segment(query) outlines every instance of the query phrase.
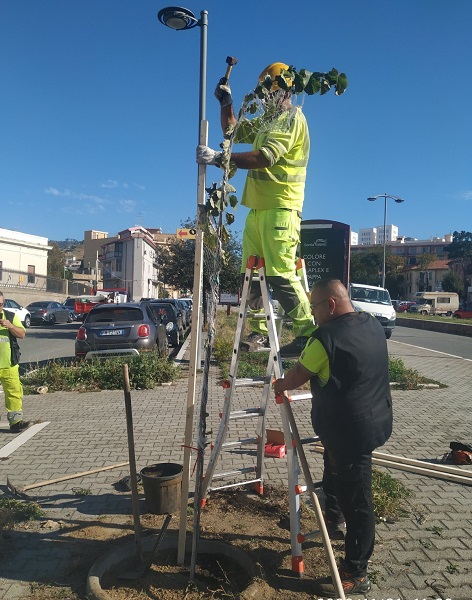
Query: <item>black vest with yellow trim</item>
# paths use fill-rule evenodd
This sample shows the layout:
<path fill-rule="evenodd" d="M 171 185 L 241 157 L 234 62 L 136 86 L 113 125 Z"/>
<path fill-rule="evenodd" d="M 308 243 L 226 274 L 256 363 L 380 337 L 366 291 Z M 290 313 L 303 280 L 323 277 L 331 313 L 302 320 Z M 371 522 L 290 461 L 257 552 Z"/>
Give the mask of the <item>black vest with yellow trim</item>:
<path fill-rule="evenodd" d="M 319 340 L 326 352 L 329 360 L 329 381 L 321 387 L 318 377 L 311 378 L 311 389 L 313 397 L 311 414 L 313 427 L 323 443 L 338 459 L 349 462 L 349 456 L 367 453 L 384 444 L 391 435 L 393 419 L 388 370 L 388 355 L 385 334 L 378 320 L 367 313 L 352 313 L 344 315 L 319 327 L 312 336 Z"/>

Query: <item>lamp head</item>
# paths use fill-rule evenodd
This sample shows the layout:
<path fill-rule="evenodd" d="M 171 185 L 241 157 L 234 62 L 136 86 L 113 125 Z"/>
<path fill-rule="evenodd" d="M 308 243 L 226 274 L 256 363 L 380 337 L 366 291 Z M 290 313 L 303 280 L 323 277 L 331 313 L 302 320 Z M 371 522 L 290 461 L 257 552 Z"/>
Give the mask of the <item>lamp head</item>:
<path fill-rule="evenodd" d="M 168 27 L 175 30 L 182 30 L 189 29 L 199 24 L 198 21 L 194 14 L 188 9 L 181 7 L 168 7 L 160 10 L 158 13 L 157 17 L 159 21 Z"/>

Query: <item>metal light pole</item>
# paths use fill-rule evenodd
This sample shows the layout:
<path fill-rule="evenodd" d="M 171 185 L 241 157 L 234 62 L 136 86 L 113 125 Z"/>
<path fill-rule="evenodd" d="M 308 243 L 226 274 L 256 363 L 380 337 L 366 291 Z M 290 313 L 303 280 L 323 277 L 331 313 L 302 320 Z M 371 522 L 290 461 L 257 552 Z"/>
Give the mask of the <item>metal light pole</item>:
<path fill-rule="evenodd" d="M 197 213 L 194 272 L 193 302 L 196 309 L 192 322 L 191 343 L 191 352 L 190 356 L 184 450 L 184 459 L 180 514 L 180 521 L 177 563 L 183 565 L 185 556 L 187 509 L 189 490 L 191 450 L 197 370 L 201 364 L 201 315 L 202 295 L 203 263 L 203 232 L 200 225 L 200 213 L 205 203 L 206 171 L 206 165 L 198 164 L 197 196 Z M 202 9 L 199 21 L 190 10 L 180 7 L 168 7 L 160 10 L 157 16 L 160 22 L 174 30 L 184 30 L 199 26 L 201 34 L 200 39 L 200 70 L 199 93 L 199 145 L 208 145 L 208 123 L 206 119 L 206 80 L 207 46 L 208 11 Z"/>
<path fill-rule="evenodd" d="M 398 197 L 386 194 L 380 194 L 370 197 L 368 197 L 368 201 L 372 202 L 381 197 L 384 198 L 384 209 L 383 232 L 383 255 L 382 278 L 382 287 L 385 288 L 386 262 L 386 230 L 387 208 L 387 198 L 393 199 L 397 203 L 401 203 L 405 201 Z"/>

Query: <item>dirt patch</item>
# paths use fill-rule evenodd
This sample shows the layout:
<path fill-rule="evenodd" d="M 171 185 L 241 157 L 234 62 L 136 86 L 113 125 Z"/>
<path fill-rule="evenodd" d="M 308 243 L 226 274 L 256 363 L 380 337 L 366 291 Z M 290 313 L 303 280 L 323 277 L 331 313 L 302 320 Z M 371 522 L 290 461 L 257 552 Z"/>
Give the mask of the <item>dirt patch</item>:
<path fill-rule="evenodd" d="M 330 574 L 321 540 L 317 538 L 303 544 L 304 577 L 300 578 L 292 569 L 287 489 L 265 486 L 263 498 L 245 488 L 213 492 L 201 512 L 200 530 L 202 539 L 225 543 L 246 553 L 255 568 L 256 576 L 253 580 L 235 561 L 222 554 L 200 552 L 197 558 L 194 581 L 189 580 L 190 556 L 184 566 L 177 565 L 175 548 L 158 552 L 150 570 L 144 578 L 133 581 L 120 580 L 117 573 L 108 575 L 100 584 L 112 600 L 190 600 L 263 598 L 270 600 L 306 600 L 313 597 L 312 579 Z M 62 521 L 29 522 L 14 528 L 19 534 L 23 530 L 51 531 L 50 536 L 66 546 L 73 557 L 69 566 L 60 576 L 58 583 L 44 581 L 31 584 L 31 598 L 35 600 L 86 600 L 85 587 L 88 573 L 93 563 L 99 558 L 134 540 L 132 516 L 120 514 L 107 516 L 80 525 L 76 522 L 72 525 Z M 161 529 L 165 516 L 146 513 L 141 516 L 143 536 L 156 535 Z M 312 507 L 301 502 L 302 531 L 306 533 L 318 529 Z M 178 512 L 173 518 L 164 538 L 178 535 L 179 517 Z M 190 533 L 193 528 L 193 502 L 190 501 L 187 529 Z M 343 552 L 343 542 L 332 542 L 336 557 Z M 244 589 L 250 589 L 251 596 L 244 596 Z M 16 551 L 13 544 L 8 552 Z M 148 558 L 150 554 L 146 551 L 143 558 Z"/>
<path fill-rule="evenodd" d="M 251 583 L 251 597 L 277 600 L 288 599 L 306 600 L 313 597 L 312 579 L 329 574 L 329 572 L 321 540 L 306 542 L 303 549 L 304 577 L 300 578 L 292 570 L 289 523 L 289 509 L 286 491 L 267 486 L 263 498 L 244 489 L 213 493 L 201 514 L 201 538 L 222 541 L 247 553 L 261 577 Z M 189 566 L 177 566 L 175 549 L 159 554 L 146 577 L 133 582 L 118 579 L 118 574 L 111 574 L 102 582 L 102 586 L 113 600 L 144 600 L 148 598 L 171 600 L 201 600 L 223 598 L 238 598 L 250 583 L 250 578 L 235 562 L 222 555 L 198 554 L 194 580 L 189 582 Z M 309 532 L 318 529 L 312 509 L 302 504 L 301 516 L 303 532 Z M 148 514 L 142 517 L 143 527 L 158 532 L 165 517 Z M 335 542 L 333 548 L 337 554 L 343 551 L 343 543 Z M 194 518 L 190 515 L 188 526 L 190 531 Z"/>

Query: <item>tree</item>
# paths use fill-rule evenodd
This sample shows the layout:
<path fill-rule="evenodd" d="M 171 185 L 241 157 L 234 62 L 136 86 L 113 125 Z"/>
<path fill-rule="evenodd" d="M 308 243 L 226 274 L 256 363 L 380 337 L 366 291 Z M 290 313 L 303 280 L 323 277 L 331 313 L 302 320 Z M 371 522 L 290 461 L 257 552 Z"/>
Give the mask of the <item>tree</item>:
<path fill-rule="evenodd" d="M 48 277 L 63 279 L 64 277 L 64 268 L 66 261 L 65 253 L 60 249 L 56 242 L 51 242 L 52 249 L 48 252 L 47 267 L 47 273 Z"/>
<path fill-rule="evenodd" d="M 166 288 L 171 287 L 186 293 L 193 288 L 194 263 L 195 253 L 195 242 L 192 240 L 179 240 L 173 239 L 167 247 L 160 250 L 157 261 L 159 265 L 159 278 L 164 284 Z"/>
<path fill-rule="evenodd" d="M 379 285 L 381 278 L 383 255 L 383 249 L 379 246 L 367 252 L 363 252 L 351 254 L 350 265 L 350 278 L 352 282 L 362 283 L 369 285 Z"/>
<path fill-rule="evenodd" d="M 367 252 L 363 252 L 351 254 L 350 265 L 350 280 L 354 282 L 377 286 L 381 285 L 383 262 L 383 249 L 380 245 Z M 385 265 L 386 273 L 385 284 L 392 298 L 398 297 L 403 283 L 404 278 L 401 272 L 404 268 L 405 264 L 405 258 L 391 254 L 390 249 L 387 248 Z"/>
<path fill-rule="evenodd" d="M 194 278 L 195 240 L 175 240 L 171 241 L 168 247 L 161 250 L 158 257 L 159 271 L 159 279 L 163 281 L 166 287 L 172 287 L 185 293 L 193 291 Z M 223 253 L 221 269 L 219 280 L 220 290 L 235 294 L 240 288 L 240 271 L 242 248 L 240 240 L 230 231 L 227 240 L 223 244 Z M 211 277 L 215 268 L 210 259 L 214 256 L 212 249 L 206 246 L 204 252 L 203 287 L 204 291 L 209 291 L 211 286 Z M 188 218 L 180 224 L 184 228 L 195 228 L 195 222 Z"/>
<path fill-rule="evenodd" d="M 448 292 L 453 292 L 461 294 L 462 288 L 462 283 L 459 277 L 454 272 L 450 271 L 444 275 L 442 279 L 442 287 L 443 291 Z"/>
<path fill-rule="evenodd" d="M 467 299 L 467 290 L 470 283 L 470 278 L 467 276 L 472 273 L 472 233 L 464 231 L 459 232 L 454 230 L 453 237 L 453 241 L 447 248 L 449 259 L 457 261 L 462 266 L 463 282 L 463 286 L 462 297 L 465 302 Z"/>

